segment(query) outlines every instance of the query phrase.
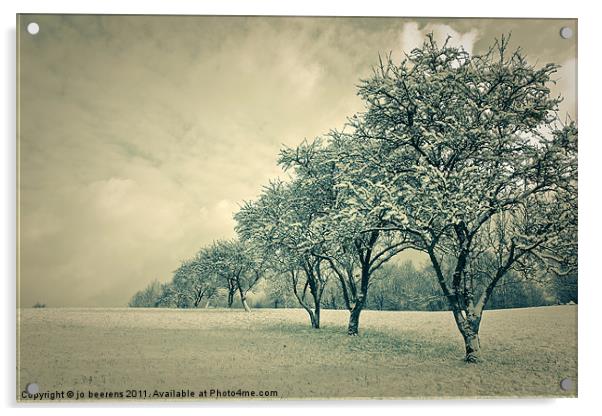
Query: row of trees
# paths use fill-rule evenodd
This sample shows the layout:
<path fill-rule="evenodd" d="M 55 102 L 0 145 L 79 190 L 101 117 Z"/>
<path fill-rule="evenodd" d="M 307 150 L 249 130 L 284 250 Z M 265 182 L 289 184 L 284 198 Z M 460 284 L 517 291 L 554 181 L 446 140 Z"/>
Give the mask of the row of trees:
<path fill-rule="evenodd" d="M 422 268 L 416 268 L 413 262 L 408 260 L 402 263 L 389 263 L 376 272 L 371 284 L 366 305 L 366 309 L 397 311 L 405 310 L 420 311 L 448 311 L 449 307 L 436 281 L 432 267 L 426 262 Z M 245 307 L 240 300 L 234 301 L 236 290 L 231 290 L 232 284 L 226 279 L 209 279 L 206 274 L 192 275 L 191 284 L 182 285 L 181 276 L 168 283 L 160 283 L 157 279 L 135 294 L 129 302 L 129 307 L 162 308 L 174 308 Z M 511 271 L 498 285 L 488 304 L 488 309 L 514 308 L 578 303 L 576 278 L 568 276 L 560 276 L 548 281 L 519 276 Z M 248 291 L 250 295 L 244 298 L 248 308 L 284 308 L 299 307 L 299 303 L 286 277 L 269 274 Z M 332 279 L 325 286 L 321 301 L 322 309 L 346 309 L 343 293 L 336 279 Z M 307 300 L 313 308 L 313 300 Z M 178 289 L 173 285 L 176 279 Z"/>
<path fill-rule="evenodd" d="M 217 241 L 210 246 L 202 248 L 193 259 L 186 260 L 174 271 L 172 281 L 164 284 L 155 281 L 132 297 L 129 307 L 162 307 L 197 308 L 204 299 L 206 308 L 221 288 L 227 292 L 227 307 L 232 307 L 235 296 L 239 296 L 242 305 L 246 311 L 250 311 L 247 299 L 247 295 L 259 281 L 266 271 L 265 262 L 261 256 L 248 245 L 236 240 L 230 241 Z"/>
<path fill-rule="evenodd" d="M 288 181 L 276 180 L 265 186 L 257 200 L 246 202 L 235 216 L 238 240 L 230 242 L 219 242 L 201 251 L 193 261 L 184 263 L 174 275 L 173 289 L 176 296 L 182 296 L 175 278 L 198 289 L 190 302 L 207 293 L 190 276 L 203 276 L 202 281 L 217 279 L 228 283 L 246 305 L 246 294 L 265 272 L 271 282 L 286 277 L 293 295 L 308 314 L 312 327 L 320 328 L 320 312 L 326 288 L 335 281 L 349 315 L 348 334 L 358 334 L 360 316 L 369 301 L 369 288 L 376 285 L 375 278 L 394 256 L 407 249 L 421 252 L 429 261 L 431 283 L 436 285 L 464 340 L 467 362 L 478 361 L 480 349 L 479 331 L 483 312 L 492 300 L 495 289 L 508 279 L 575 279 L 577 258 L 577 129 L 573 122 L 560 123 L 558 116 L 559 97 L 553 97 L 549 89 L 558 66 L 551 63 L 538 68 L 528 63 L 520 50 L 510 51 L 504 36 L 482 55 L 471 56 L 461 48 L 437 44 L 430 35 L 421 48 L 415 49 L 399 63 L 382 59 L 370 78 L 361 81 L 358 91 L 366 109 L 350 118 L 345 128 L 281 151 L 278 163 L 289 173 Z M 419 279 L 415 291 L 428 280 L 426 274 Z"/>

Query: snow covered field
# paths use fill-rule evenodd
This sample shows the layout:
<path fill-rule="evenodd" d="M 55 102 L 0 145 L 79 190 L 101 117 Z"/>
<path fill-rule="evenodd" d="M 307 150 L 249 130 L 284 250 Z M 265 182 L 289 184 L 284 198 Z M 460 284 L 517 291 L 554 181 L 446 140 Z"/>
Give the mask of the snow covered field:
<path fill-rule="evenodd" d="M 359 337 L 348 337 L 345 332 L 348 312 L 324 310 L 321 330 L 311 330 L 307 314 L 302 309 L 257 309 L 248 314 L 241 310 L 105 309 L 22 309 L 18 311 L 20 322 L 18 366 L 18 399 L 25 401 L 20 395 L 28 383 L 37 382 L 41 393 L 73 391 L 74 399 L 81 393 L 81 400 L 114 400 L 133 396 L 151 399 L 168 399 L 185 391 L 195 392 L 194 398 L 216 398 L 218 390 L 230 399 L 245 398 L 246 391 L 273 398 L 355 398 L 388 397 L 393 398 L 479 396 L 576 396 L 576 389 L 564 393 L 558 384 L 564 377 L 577 381 L 577 306 L 559 306 L 485 312 L 481 333 L 483 363 L 469 366 L 463 362 L 463 343 L 449 312 L 362 312 Z"/>

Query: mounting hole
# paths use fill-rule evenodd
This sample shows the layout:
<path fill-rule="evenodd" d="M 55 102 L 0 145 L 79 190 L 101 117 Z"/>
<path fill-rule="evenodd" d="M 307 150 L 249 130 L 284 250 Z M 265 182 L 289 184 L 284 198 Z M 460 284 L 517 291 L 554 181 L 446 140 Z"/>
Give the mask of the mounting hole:
<path fill-rule="evenodd" d="M 560 36 L 564 39 L 568 39 L 572 37 L 573 36 L 573 32 L 572 28 L 568 27 L 562 27 L 560 31 Z"/>
<path fill-rule="evenodd" d="M 567 378 L 561 380 L 560 385 L 561 389 L 565 391 L 569 391 L 573 389 L 573 382 L 571 379 Z"/>
<path fill-rule="evenodd" d="M 40 390 L 38 384 L 34 383 L 29 383 L 28 385 L 27 383 L 26 389 L 27 393 L 33 395 L 39 393 Z"/>
<path fill-rule="evenodd" d="M 31 35 L 35 35 L 39 32 L 40 28 L 38 23 L 34 22 L 32 22 L 27 25 L 27 30 Z"/>

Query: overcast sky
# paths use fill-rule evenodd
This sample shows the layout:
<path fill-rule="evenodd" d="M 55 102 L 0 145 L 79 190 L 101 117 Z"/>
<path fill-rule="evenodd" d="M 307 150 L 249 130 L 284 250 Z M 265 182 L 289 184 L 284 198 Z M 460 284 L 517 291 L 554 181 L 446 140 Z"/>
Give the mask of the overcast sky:
<path fill-rule="evenodd" d="M 190 257 L 205 243 L 234 236 L 232 215 L 242 200 L 253 198 L 269 179 L 282 175 L 275 162 L 280 148 L 343 126 L 347 116 L 362 108 L 354 87 L 378 60 L 378 53 L 394 52 L 394 57 L 419 45 L 431 30 L 440 39 L 451 34 L 453 42 L 472 52 L 482 52 L 493 38 L 512 31 L 512 46 L 521 46 L 532 61 L 561 63 L 556 91 L 567 97 L 561 109 L 576 118 L 576 39 L 564 40 L 558 34 L 563 25 L 577 29 L 574 21 L 544 20 L 481 20 L 306 18 L 58 16 L 21 16 L 19 31 L 20 145 L 20 301 L 25 308 L 38 301 L 54 306 L 125 306 L 131 295 L 154 279 L 166 282 L 182 259 Z M 31 20 L 40 23 L 40 32 L 32 37 L 24 29 Z"/>

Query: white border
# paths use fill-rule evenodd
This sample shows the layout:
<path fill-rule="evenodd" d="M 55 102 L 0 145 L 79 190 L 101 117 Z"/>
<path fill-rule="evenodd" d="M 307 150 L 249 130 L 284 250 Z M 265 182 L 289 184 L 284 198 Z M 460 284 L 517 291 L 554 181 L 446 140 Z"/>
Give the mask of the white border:
<path fill-rule="evenodd" d="M 0 392 L 3 404 L 12 415 L 15 409 L 15 181 L 15 13 L 67 13 L 156 14 L 325 15 L 372 16 L 519 17 L 559 17 L 579 19 L 579 84 L 584 87 L 579 90 L 579 126 L 581 134 L 580 157 L 580 275 L 579 332 L 579 399 L 537 400 L 363 402 L 296 402 L 218 403 L 187 405 L 178 409 L 178 413 L 230 414 L 234 412 L 247 415 L 286 414 L 298 415 L 310 412 L 318 415 L 344 412 L 349 415 L 364 414 L 373 410 L 382 413 L 434 415 L 443 413 L 447 416 L 470 413 L 496 416 L 518 411 L 541 412 L 552 415 L 588 414 L 597 404 L 600 369 L 600 311 L 598 299 L 601 295 L 598 261 L 601 231 L 600 194 L 600 164 L 601 150 L 598 125 L 601 93 L 600 88 L 600 16 L 592 2 L 562 1 L 529 2 L 524 0 L 507 0 L 503 2 L 435 0 L 393 3 L 380 0 L 329 2 L 324 0 L 286 1 L 279 0 L 163 1 L 156 0 L 80 1 L 71 0 L 35 1 L 24 0 L 17 3 L 2 2 L 3 53 L 2 78 L 4 96 L 2 100 L 2 124 L 6 130 L 2 141 L 1 194 L 4 202 L 0 206 L 3 235 L 0 255 L 4 266 L 2 300 L 2 311 L 5 324 L 1 344 L 2 369 L 0 379 Z M 105 414 L 108 409 L 97 407 L 80 408 L 47 406 L 43 408 L 27 406 L 26 413 L 36 411 L 51 415 L 78 413 Z M 142 413 L 146 415 L 171 413 L 163 403 L 150 406 L 111 406 L 110 413 L 121 414 Z"/>

